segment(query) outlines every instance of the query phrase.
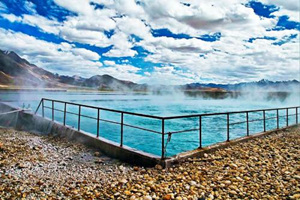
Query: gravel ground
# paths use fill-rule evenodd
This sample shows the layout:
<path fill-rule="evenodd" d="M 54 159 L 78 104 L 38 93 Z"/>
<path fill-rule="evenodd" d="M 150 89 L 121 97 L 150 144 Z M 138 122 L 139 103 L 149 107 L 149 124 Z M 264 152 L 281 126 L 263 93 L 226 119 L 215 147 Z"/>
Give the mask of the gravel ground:
<path fill-rule="evenodd" d="M 104 156 L 79 144 L 68 142 L 63 138 L 35 135 L 35 134 L 7 129 L 0 129 L 0 199 L 140 199 L 146 200 L 157 199 L 246 199 L 300 199 L 300 127 L 290 130 L 230 147 L 211 154 L 207 154 L 202 158 L 192 159 L 166 170 L 158 166 L 154 168 L 144 168 L 125 164 Z"/>

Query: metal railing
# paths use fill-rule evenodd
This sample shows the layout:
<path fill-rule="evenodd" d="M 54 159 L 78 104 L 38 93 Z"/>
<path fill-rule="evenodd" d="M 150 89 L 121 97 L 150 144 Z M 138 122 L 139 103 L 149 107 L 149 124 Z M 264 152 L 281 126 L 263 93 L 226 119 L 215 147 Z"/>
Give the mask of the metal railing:
<path fill-rule="evenodd" d="M 199 131 L 199 148 L 203 148 L 202 135 L 203 124 L 202 122 L 204 117 L 213 116 L 226 116 L 226 141 L 230 142 L 230 126 L 239 124 L 246 123 L 246 135 L 250 136 L 249 125 L 250 122 L 263 121 L 263 132 L 267 131 L 266 125 L 266 121 L 272 119 L 276 119 L 276 129 L 280 129 L 280 125 L 279 121 L 280 117 L 285 117 L 286 121 L 286 126 L 289 126 L 289 122 L 290 116 L 295 116 L 295 124 L 298 124 L 298 119 L 299 111 L 300 106 L 294 107 L 277 108 L 269 109 L 239 111 L 216 113 L 197 114 L 176 116 L 164 117 L 131 112 L 117 110 L 99 107 L 80 104 L 76 103 L 50 99 L 42 98 L 35 112 L 35 115 L 42 106 L 42 117 L 45 117 L 45 108 L 50 109 L 52 112 L 51 117 L 53 122 L 55 118 L 55 112 L 53 111 L 63 112 L 63 125 L 66 125 L 67 114 L 72 114 L 78 116 L 78 125 L 77 130 L 80 131 L 81 117 L 97 120 L 97 126 L 96 137 L 98 138 L 100 134 L 99 122 L 102 121 L 114 124 L 120 125 L 120 145 L 122 148 L 124 141 L 124 126 L 129 127 L 136 129 L 150 132 L 162 135 L 161 136 L 161 159 L 166 159 L 166 146 L 169 141 L 172 134 L 187 133 L 185 132 Z M 165 125 L 166 121 L 174 119 L 188 119 L 190 118 L 198 118 L 198 128 L 179 130 L 165 133 Z M 144 118 L 160 120 L 161 122 L 161 131 L 146 128 L 126 123 L 124 123 L 124 117 L 128 115 L 142 117 Z M 101 111 L 107 111 L 120 114 L 120 121 L 115 121 L 104 119 L 100 116 Z M 94 117 L 81 114 L 82 108 L 89 108 L 97 110 L 97 117 Z M 230 122 L 230 116 L 234 114 L 245 114 L 245 121 Z M 262 118 L 254 119 L 249 119 L 249 113 L 256 113 L 261 112 L 262 114 Z M 67 111 L 67 106 L 69 105 L 78 106 L 78 113 Z M 272 111 L 276 111 L 276 116 L 266 118 L 266 112 L 270 112 Z M 60 103 L 64 105 L 64 109 L 62 110 L 55 108 L 55 103 Z M 279 116 L 279 113 L 280 110 L 285 110 L 287 114 Z M 51 102 L 51 107 L 45 105 L 45 101 Z M 289 110 L 295 110 L 295 114 L 289 114 Z M 165 142 L 165 136 L 168 136 L 167 142 Z"/>

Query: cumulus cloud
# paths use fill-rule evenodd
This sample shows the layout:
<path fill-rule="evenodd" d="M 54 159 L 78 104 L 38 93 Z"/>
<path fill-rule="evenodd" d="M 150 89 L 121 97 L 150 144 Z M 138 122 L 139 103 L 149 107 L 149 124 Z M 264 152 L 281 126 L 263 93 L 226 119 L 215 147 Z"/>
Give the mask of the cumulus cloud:
<path fill-rule="evenodd" d="M 53 0 L 58 6 L 72 12 L 72 15 L 68 16 L 62 21 L 49 17 L 39 15 L 35 10 L 35 3 L 26 3 L 27 14 L 16 15 L 12 13 L 7 13 L 7 6 L 0 2 L 1 17 L 13 22 L 27 24 L 38 28 L 42 31 L 53 34 L 67 41 L 59 44 L 51 43 L 23 34 L 1 29 L 1 35 L 7 37 L 0 42 L 5 48 L 10 48 L 23 55 L 28 55 L 29 60 L 49 69 L 63 73 L 69 70 L 76 74 L 85 76 L 106 73 L 127 80 L 133 80 L 142 82 L 163 84 L 161 80 L 171 84 L 202 81 L 224 83 L 246 81 L 253 81 L 264 78 L 275 80 L 300 79 L 297 72 L 299 64 L 299 31 L 295 29 L 287 30 L 274 30 L 280 16 L 287 15 L 291 21 L 299 22 L 299 2 L 295 0 L 288 1 L 280 0 L 258 0 L 264 4 L 277 6 L 278 10 L 272 13 L 275 17 L 267 18 L 257 15 L 252 8 L 245 6 L 249 1 L 243 0 L 213 0 L 209 1 L 189 0 L 144 0 L 140 1 L 130 0 L 79 0 L 75 3 L 70 0 Z M 129 59 L 138 57 L 152 66 L 149 71 L 136 67 L 134 62 L 125 62 L 124 58 Z M 86 44 L 102 48 L 109 47 L 109 51 L 102 53 L 96 53 L 90 49 L 78 48 L 73 44 L 77 43 Z M 217 32 L 221 34 L 219 39 L 205 42 L 201 35 L 212 35 Z M 153 33 L 156 29 L 169 30 L 172 34 L 153 35 Z M 102 56 L 110 57 L 109 61 L 104 61 L 104 68 L 99 60 Z M 113 60 L 119 60 L 123 65 L 116 64 Z M 141 53 L 137 48 L 146 51 Z M 184 39 L 179 35 L 184 34 Z"/>
<path fill-rule="evenodd" d="M 1 48 L 7 50 L 12 50 L 16 52 L 20 55 L 25 57 L 31 62 L 41 67 L 43 67 L 55 73 L 57 72 L 68 75 L 73 74 L 88 76 L 94 75 L 95 72 L 102 66 L 102 62 L 95 62 L 90 60 L 95 60 L 99 59 L 99 55 L 88 50 L 81 48 L 77 48 L 73 46 L 66 43 L 57 44 L 44 41 L 28 35 L 22 33 L 4 30 L 5 29 L 0 28 L 0 37 L 2 38 L 0 42 Z"/>

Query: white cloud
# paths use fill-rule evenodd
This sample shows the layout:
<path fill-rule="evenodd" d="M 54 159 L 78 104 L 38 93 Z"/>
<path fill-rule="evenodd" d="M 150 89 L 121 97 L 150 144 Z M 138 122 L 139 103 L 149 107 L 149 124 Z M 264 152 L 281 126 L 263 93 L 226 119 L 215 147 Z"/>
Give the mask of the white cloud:
<path fill-rule="evenodd" d="M 173 51 L 185 52 L 190 53 L 205 53 L 211 51 L 212 51 L 211 44 L 210 42 L 206 42 L 199 39 L 194 38 L 190 39 L 176 39 L 169 37 L 157 37 L 155 38 L 151 38 L 140 43 L 145 49 L 151 52 L 155 52 L 160 49 L 165 49 L 163 48 L 169 49 Z"/>
<path fill-rule="evenodd" d="M 93 45 L 100 47 L 105 47 L 110 45 L 110 42 L 106 35 L 103 32 L 86 30 L 79 30 L 75 28 L 66 27 L 62 27 L 60 30 L 60 31 L 59 35 L 64 39 L 71 42 L 76 42 Z"/>
<path fill-rule="evenodd" d="M 115 63 L 114 61 L 105 60 L 104 63 L 104 64 L 108 66 L 112 66 L 116 64 Z"/>
<path fill-rule="evenodd" d="M 136 55 L 137 53 L 136 51 L 131 49 L 133 46 L 132 42 L 128 41 L 129 38 L 125 33 L 121 32 L 117 32 L 110 38 L 110 42 L 114 45 L 112 49 L 104 54 L 103 54 L 104 56 L 113 57 L 132 57 Z"/>
<path fill-rule="evenodd" d="M 33 4 L 28 4 L 27 7 L 31 14 L 25 14 L 17 16 L 3 12 L 2 17 L 12 22 L 19 22 L 34 26 L 45 32 L 56 34 L 70 43 L 53 44 L 33 38 L 24 34 L 1 30 L 2 36 L 9 36 L 0 42 L 6 47 L 28 56 L 30 60 L 51 70 L 59 70 L 62 74 L 67 71 L 86 76 L 107 73 L 126 80 L 133 80 L 150 83 L 165 80 L 169 83 L 195 82 L 204 80 L 218 82 L 231 82 L 250 81 L 265 78 L 280 80 L 296 78 L 299 57 L 299 32 L 295 30 L 268 31 L 275 27 L 279 16 L 288 15 L 290 20 L 299 21 L 299 2 L 295 0 L 288 1 L 280 0 L 260 0 L 265 4 L 279 6 L 279 11 L 274 12 L 275 18 L 264 18 L 256 15 L 252 9 L 245 6 L 248 1 L 244 0 L 213 0 L 209 1 L 189 0 L 143 0 L 138 3 L 134 0 L 79 0 L 75 2 L 71 0 L 55 0 L 56 4 L 76 14 L 68 17 L 62 22 L 38 15 Z M 130 65 L 123 60 L 123 65 L 119 65 L 112 61 L 104 61 L 105 67 L 101 67 L 101 62 L 95 62 L 101 57 L 96 53 L 86 49 L 76 48 L 75 42 L 102 47 L 113 46 L 104 56 L 120 58 L 137 56 L 138 54 L 134 47 L 139 46 L 150 52 L 144 59 L 149 62 L 163 64 L 163 67 L 155 67 L 153 72 L 144 72 L 144 79 L 140 73 L 140 69 Z M 191 37 L 190 39 L 181 39 L 169 37 L 153 37 L 150 29 L 167 29 L 176 34 L 182 33 Z M 220 41 L 206 42 L 197 38 L 205 34 L 212 34 L 220 31 L 221 35 Z M 97 9 L 91 2 L 104 5 L 104 9 Z M 0 2 L 0 10 L 7 10 L 4 4 Z M 280 46 L 272 44 L 283 41 L 287 42 Z M 275 40 L 267 40 L 263 37 L 275 37 Z M 297 35 L 297 38 L 286 40 L 292 35 Z M 132 35 L 138 36 L 142 41 L 136 40 Z M 257 38 L 251 43 L 247 42 L 251 38 Z M 112 36 L 105 34 L 109 30 Z M 71 66 L 79 66 L 75 68 Z"/>
<path fill-rule="evenodd" d="M 0 12 L 7 12 L 8 9 L 6 5 L 2 2 L 0 2 Z"/>
<path fill-rule="evenodd" d="M 21 16 L 17 16 L 13 14 L 1 14 L 2 17 L 10 21 L 11 22 L 17 22 L 27 24 L 38 28 L 45 32 L 56 34 L 58 34 L 59 33 L 60 23 L 54 20 L 50 20 L 40 15 L 36 14 L 31 15 L 25 14 Z"/>
<path fill-rule="evenodd" d="M 283 0 L 261 0 L 262 3 L 269 5 L 274 5 L 280 8 L 279 9 L 279 10 L 273 13 L 272 14 L 279 17 L 284 15 L 288 16 L 290 20 L 298 22 L 300 22 L 300 16 L 299 12 L 300 8 L 300 2 L 297 0 L 287 0 L 289 1 Z"/>
<path fill-rule="evenodd" d="M 77 75 L 88 76 L 95 75 L 99 69 L 103 64 L 100 62 L 89 61 L 99 58 L 96 54 L 88 50 L 80 48 L 79 49 L 73 46 L 66 43 L 56 44 L 37 39 L 36 38 L 22 33 L 10 31 L 5 30 L 0 28 L 0 38 L 1 36 L 0 44 L 1 48 L 5 50 L 12 50 L 18 53 L 19 55 L 24 56 L 31 62 L 52 72 L 68 75 Z"/>
<path fill-rule="evenodd" d="M 146 39 L 152 37 L 151 33 L 150 32 L 150 27 L 146 26 L 145 23 L 140 20 L 140 19 L 128 17 L 124 17 L 120 18 L 117 18 L 116 20 L 118 29 L 122 32 L 127 34 L 128 35 L 133 34 L 140 37 L 141 38 Z"/>
<path fill-rule="evenodd" d="M 83 59 L 92 60 L 99 60 L 100 58 L 99 54 L 95 52 L 88 50 L 84 48 L 74 48 L 70 51 L 72 51 L 74 55 L 80 55 Z"/>

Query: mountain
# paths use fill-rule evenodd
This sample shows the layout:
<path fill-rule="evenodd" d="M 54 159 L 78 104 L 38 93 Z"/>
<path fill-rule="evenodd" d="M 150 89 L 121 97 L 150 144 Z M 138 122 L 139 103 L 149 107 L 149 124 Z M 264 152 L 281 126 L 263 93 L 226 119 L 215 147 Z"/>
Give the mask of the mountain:
<path fill-rule="evenodd" d="M 138 91 L 143 91 L 147 90 L 148 85 L 142 84 L 137 84 L 129 81 L 125 81 L 117 79 L 109 75 L 96 75 L 86 79 L 79 76 L 67 76 L 55 74 L 38 67 L 17 55 L 15 52 L 9 51 L 4 51 L 0 50 L 0 86 L 5 87 L 11 86 L 28 87 L 36 87 L 59 88 L 89 88 L 101 90 L 116 91 L 114 90 L 123 91 L 133 90 Z"/>
<path fill-rule="evenodd" d="M 296 80 L 280 81 L 271 81 L 264 79 L 261 80 L 256 82 L 245 82 L 233 84 L 223 84 L 207 83 L 209 84 L 193 83 L 180 86 L 187 90 L 196 90 L 200 88 L 206 88 L 204 87 L 213 88 L 218 88 L 223 89 L 229 91 L 243 91 L 258 90 L 279 91 L 285 91 L 289 90 L 300 89 L 300 82 Z"/>

